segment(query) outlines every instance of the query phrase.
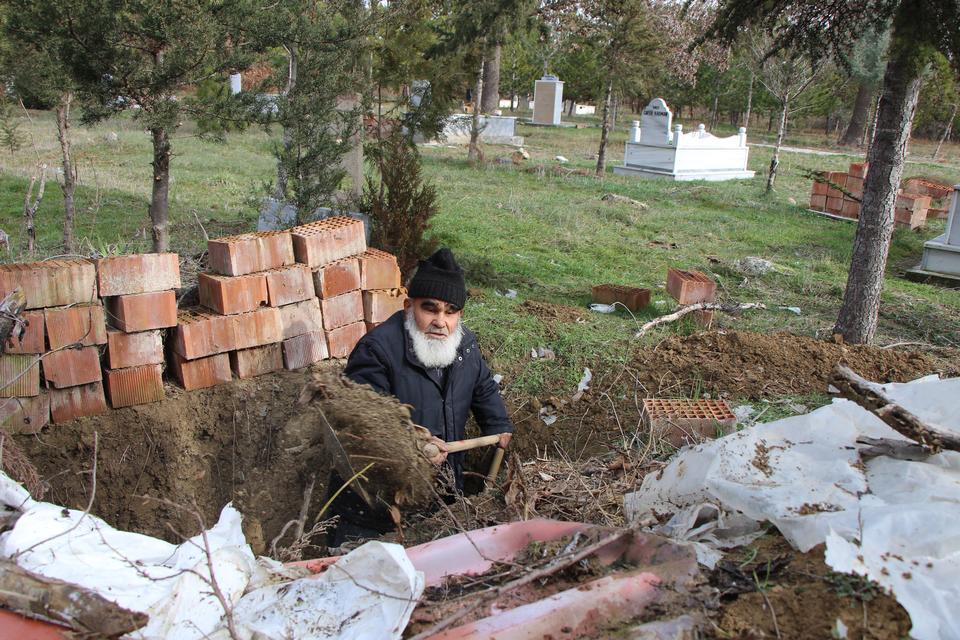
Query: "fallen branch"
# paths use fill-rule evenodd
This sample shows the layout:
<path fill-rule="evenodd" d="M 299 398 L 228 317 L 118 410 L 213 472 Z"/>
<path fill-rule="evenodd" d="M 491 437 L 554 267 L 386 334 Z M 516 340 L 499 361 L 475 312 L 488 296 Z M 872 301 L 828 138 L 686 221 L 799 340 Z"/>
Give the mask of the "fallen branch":
<path fill-rule="evenodd" d="M 690 313 L 703 310 L 714 310 L 732 314 L 751 309 L 764 309 L 768 308 L 762 303 L 723 304 L 715 303 L 708 303 L 704 302 L 685 306 L 674 312 L 657 318 L 645 324 L 635 333 L 634 338 L 639 338 L 655 327 L 675 321 Z"/>
<path fill-rule="evenodd" d="M 855 442 L 866 446 L 859 450 L 860 458 L 867 459 L 883 456 L 901 460 L 918 461 L 926 460 L 933 452 L 926 446 L 907 441 L 882 438 L 859 437 Z"/>
<path fill-rule="evenodd" d="M 532 571 L 517 579 L 490 590 L 469 604 L 465 604 L 454 613 L 439 621 L 428 629 L 414 636 L 411 640 L 425 640 L 447 628 L 478 608 L 494 601 L 503 595 L 525 585 L 544 578 L 568 567 L 591 555 L 606 546 L 614 543 L 625 537 L 633 535 L 633 531 L 629 529 L 624 529 L 607 536 L 575 553 L 560 557 L 555 561 L 537 570 Z"/>
<path fill-rule="evenodd" d="M 72 584 L 34 574 L 5 559 L 0 559 L 0 605 L 27 617 L 51 621 L 67 626 L 79 632 L 97 637 L 117 638 L 142 627 L 149 621 L 146 614 L 125 609 L 94 592 Z"/>
<path fill-rule="evenodd" d="M 894 402 L 877 384 L 869 382 L 845 366 L 838 364 L 829 382 L 839 390 L 840 394 L 873 413 L 889 426 L 902 435 L 927 447 L 935 454 L 943 449 L 960 451 L 960 437 L 935 426 L 926 424 L 910 411 Z"/>

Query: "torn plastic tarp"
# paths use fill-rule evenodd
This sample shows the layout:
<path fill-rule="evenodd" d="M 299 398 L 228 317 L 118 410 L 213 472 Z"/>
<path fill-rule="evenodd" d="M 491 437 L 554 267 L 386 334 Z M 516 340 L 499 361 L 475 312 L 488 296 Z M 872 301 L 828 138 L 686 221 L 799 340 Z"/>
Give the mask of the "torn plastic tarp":
<path fill-rule="evenodd" d="M 423 575 L 415 570 L 400 546 L 372 542 L 362 546 L 338 561 L 344 570 L 329 572 L 323 577 L 291 578 L 290 570 L 266 558 L 255 559 L 241 532 L 241 516 L 230 504 L 223 508 L 217 525 L 177 546 L 142 534 L 119 531 L 92 515 L 31 499 L 27 491 L 0 472 L 0 505 L 21 512 L 13 529 L 0 535 L 0 554 L 14 559 L 20 566 L 41 575 L 66 581 L 93 591 L 127 609 L 148 614 L 149 623 L 129 637 L 186 640 L 210 637 L 230 637 L 225 628 L 224 608 L 210 586 L 210 565 L 218 587 L 234 613 L 235 628 L 240 637 L 326 639 L 345 637 L 399 638 L 423 589 Z M 281 611 L 285 617 L 281 625 L 276 617 Z M 363 589 L 361 585 L 374 585 L 373 589 Z"/>
<path fill-rule="evenodd" d="M 921 640 L 960 637 L 960 613 L 952 605 L 960 600 L 960 537 L 952 533 L 960 516 L 960 453 L 943 452 L 918 463 L 881 457 L 861 461 L 858 437 L 907 440 L 870 413 L 852 402 L 840 399 L 811 413 L 760 425 L 680 452 L 663 471 L 646 477 L 639 491 L 625 495 L 625 512 L 632 522 L 669 519 L 653 530 L 695 543 L 701 558 L 709 560 L 711 550 L 721 546 L 714 541 L 749 535 L 750 522 L 771 521 L 795 547 L 804 552 L 823 542 L 827 542 L 826 562 L 836 570 L 863 574 L 892 591 L 911 616 L 913 636 Z M 893 400 L 940 429 L 960 433 L 960 379 L 941 380 L 926 378 L 906 384 L 887 384 L 882 388 Z M 703 518 L 705 505 L 715 505 L 717 518 Z"/>

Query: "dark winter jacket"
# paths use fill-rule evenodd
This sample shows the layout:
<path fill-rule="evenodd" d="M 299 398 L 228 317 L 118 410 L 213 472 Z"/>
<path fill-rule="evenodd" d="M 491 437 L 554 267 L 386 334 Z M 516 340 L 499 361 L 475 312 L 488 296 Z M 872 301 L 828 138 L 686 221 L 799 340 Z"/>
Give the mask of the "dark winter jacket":
<path fill-rule="evenodd" d="M 345 373 L 352 380 L 370 385 L 381 393 L 390 394 L 413 407 L 412 421 L 426 428 L 434 435 L 447 442 L 465 438 L 465 425 L 471 410 L 484 435 L 506 433 L 514 431 L 497 385 L 479 351 L 475 334 L 466 327 L 455 361 L 447 368 L 443 388 L 428 372 L 415 355 L 411 340 L 404 326 L 404 311 L 399 311 L 362 338 L 349 357 Z M 462 468 L 464 453 L 450 454 L 448 459 L 455 473 L 458 487 L 462 489 Z"/>

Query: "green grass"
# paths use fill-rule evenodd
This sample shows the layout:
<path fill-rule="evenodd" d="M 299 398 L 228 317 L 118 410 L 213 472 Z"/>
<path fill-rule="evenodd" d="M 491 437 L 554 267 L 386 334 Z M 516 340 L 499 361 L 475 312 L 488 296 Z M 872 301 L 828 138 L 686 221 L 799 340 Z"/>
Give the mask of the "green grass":
<path fill-rule="evenodd" d="M 487 147 L 484 168 L 469 168 L 464 148 L 430 147 L 422 149 L 425 174 L 438 188 L 441 213 L 434 219 L 433 236 L 453 249 L 467 268 L 468 282 L 484 294 L 467 305 L 467 322 L 479 333 L 494 370 L 509 373 L 510 387 L 531 394 L 574 387 L 586 365 L 597 373 L 629 360 L 637 325 L 673 307 L 663 288 L 668 266 L 701 268 L 718 279 L 722 300 L 765 303 L 771 310 L 722 319 L 722 326 L 763 332 L 786 331 L 808 335 L 829 336 L 842 297 L 855 230 L 853 223 L 827 219 L 804 211 L 810 188 L 804 170 L 844 170 L 852 157 L 783 153 L 776 191 L 768 197 L 763 190 L 771 149 L 752 147 L 749 166 L 759 174 L 753 180 L 722 183 L 678 183 L 613 176 L 611 168 L 622 161 L 628 116 L 612 136 L 606 178 L 543 176 L 494 160 L 511 152 L 507 147 Z M 229 136 L 226 144 L 200 139 L 188 123 L 174 137 L 170 212 L 173 249 L 192 256 L 205 248 L 204 231 L 212 237 L 254 228 L 259 200 L 274 171 L 271 137 L 259 129 Z M 93 128 L 77 127 L 75 148 L 80 174 L 77 230 L 83 252 L 143 251 L 150 246 L 146 213 L 150 192 L 150 141 L 134 120 L 123 118 Z M 893 240 L 880 317 L 879 343 L 912 340 L 955 346 L 960 340 L 960 291 L 905 281 L 901 272 L 919 262 L 923 241 L 943 231 L 943 221 L 934 221 L 923 232 L 897 231 Z M 522 300 L 533 299 L 586 309 L 592 285 L 605 282 L 651 287 L 655 304 L 632 317 L 622 311 L 610 316 L 585 311 L 582 323 L 551 322 L 520 311 Z M 566 129 L 519 126 L 532 158 L 526 166 L 555 165 L 556 154 L 569 158 L 568 168 L 593 169 L 599 136 L 598 128 Z M 15 154 L 0 150 L 0 226 L 12 236 L 11 260 L 19 257 L 23 194 L 36 158 L 30 144 Z M 60 253 L 62 196 L 52 181 L 38 216 L 40 256 Z M 42 159 L 57 167 L 59 152 L 50 115 L 38 113 L 20 129 L 32 133 Z M 960 183 L 960 147 L 953 145 L 943 165 L 923 165 L 918 173 Z M 775 270 L 761 277 L 744 278 L 733 266 L 743 256 L 759 256 L 775 262 Z M 617 193 L 647 204 L 644 209 L 599 200 L 605 193 Z M 552 347 L 558 360 L 545 362 L 530 359 L 531 348 Z M 689 323 L 653 332 L 644 342 L 652 345 L 670 331 L 693 331 Z M 516 300 L 498 296 L 496 290 L 517 289 Z M 817 133 L 796 135 L 798 143 L 811 144 Z M 777 308 L 781 306 L 800 307 L 801 316 Z M 117 132 L 117 143 L 105 140 L 110 131 Z M 595 124 L 596 118 L 580 117 L 575 120 Z"/>

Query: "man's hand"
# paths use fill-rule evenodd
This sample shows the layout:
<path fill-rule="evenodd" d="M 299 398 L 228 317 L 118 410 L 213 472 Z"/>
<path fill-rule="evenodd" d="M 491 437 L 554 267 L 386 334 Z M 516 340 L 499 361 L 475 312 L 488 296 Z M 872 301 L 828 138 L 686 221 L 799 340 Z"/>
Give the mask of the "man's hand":
<path fill-rule="evenodd" d="M 438 466 L 444 462 L 449 452 L 446 443 L 442 440 L 434 436 L 425 428 L 418 425 L 414 425 L 419 443 L 424 456 L 432 463 Z"/>
<path fill-rule="evenodd" d="M 506 449 L 510 442 L 512 437 L 512 433 L 501 433 L 499 441 L 497 446 L 502 449 Z"/>

